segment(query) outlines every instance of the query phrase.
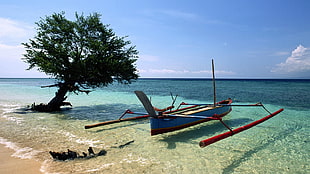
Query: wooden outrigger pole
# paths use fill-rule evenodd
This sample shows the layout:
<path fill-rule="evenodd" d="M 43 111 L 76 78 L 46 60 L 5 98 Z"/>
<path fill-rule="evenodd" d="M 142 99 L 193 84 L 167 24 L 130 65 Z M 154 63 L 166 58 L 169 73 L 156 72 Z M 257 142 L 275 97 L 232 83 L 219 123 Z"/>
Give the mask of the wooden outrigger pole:
<path fill-rule="evenodd" d="M 146 113 L 135 113 L 129 110 L 127 110 L 119 117 L 120 118 L 116 120 L 112 120 L 98 123 L 90 125 L 87 125 L 83 128 L 88 129 L 100 126 L 112 124 L 121 122 L 126 121 L 130 121 L 142 119 L 148 118 L 151 116 L 144 114 Z M 121 118 L 124 117 L 127 113 L 131 114 L 135 114 L 144 115 L 142 116 L 133 117 L 127 118 Z"/>

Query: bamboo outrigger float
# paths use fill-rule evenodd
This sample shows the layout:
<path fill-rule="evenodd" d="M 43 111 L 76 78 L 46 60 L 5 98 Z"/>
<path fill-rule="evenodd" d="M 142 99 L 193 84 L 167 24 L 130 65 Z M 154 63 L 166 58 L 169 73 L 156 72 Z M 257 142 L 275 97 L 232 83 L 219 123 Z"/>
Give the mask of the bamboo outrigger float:
<path fill-rule="evenodd" d="M 156 135 L 174 131 L 182 129 L 205 122 L 213 120 L 217 120 L 221 122 L 229 131 L 201 141 L 199 142 L 200 147 L 204 147 L 211 144 L 241 132 L 259 124 L 269 119 L 283 111 L 283 109 L 279 109 L 278 111 L 272 113 L 267 110 L 262 103 L 246 105 L 232 104 L 233 100 L 229 98 L 220 102 L 216 102 L 215 87 L 214 64 L 212 59 L 213 82 L 214 94 L 214 103 L 210 104 L 190 104 L 182 102 L 177 109 L 173 110 L 172 109 L 177 97 L 178 96 L 172 97 L 173 101 L 172 106 L 165 108 L 167 109 L 160 110 L 154 107 L 153 106 L 147 96 L 141 91 L 135 91 L 136 95 L 143 105 L 147 113 L 139 113 L 128 110 L 125 111 L 118 120 L 113 120 L 95 124 L 85 126 L 85 129 L 126 121 L 142 119 L 149 118 L 151 127 L 151 135 Z M 263 107 L 270 115 L 241 127 L 234 129 L 231 128 L 221 119 L 226 115 L 231 112 L 233 106 L 252 107 Z M 127 114 L 138 114 L 143 116 L 127 118 L 122 118 Z M 187 107 L 182 108 L 180 107 L 186 105 Z"/>

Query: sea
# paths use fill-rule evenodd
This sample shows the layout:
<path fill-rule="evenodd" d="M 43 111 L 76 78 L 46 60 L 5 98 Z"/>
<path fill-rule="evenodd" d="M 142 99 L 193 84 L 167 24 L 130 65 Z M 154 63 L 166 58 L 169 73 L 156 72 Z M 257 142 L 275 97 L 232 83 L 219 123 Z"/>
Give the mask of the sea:
<path fill-rule="evenodd" d="M 71 173 L 86 174 L 92 173 L 115 174 L 127 173 L 148 174 L 184 174 L 193 173 L 201 174 L 242 173 L 265 174 L 285 173 L 300 174 L 310 173 L 310 128 L 309 124 L 310 110 L 310 80 L 274 79 L 216 79 L 216 101 L 233 98 L 234 104 L 246 105 L 261 102 L 269 112 L 274 112 L 282 108 L 285 110 L 269 120 L 241 133 L 202 148 L 198 145 L 200 141 L 228 131 L 218 120 L 211 121 L 177 131 L 150 137 L 150 127 L 148 119 L 123 122 L 84 130 L 84 125 L 89 125 L 105 121 L 118 119 L 128 108 L 132 111 L 146 113 L 133 91 L 137 90 L 143 91 L 151 100 L 152 104 L 158 108 L 164 108 L 173 104 L 177 108 L 181 102 L 206 104 L 213 102 L 212 79 L 179 79 L 141 78 L 129 85 L 114 83 L 106 87 L 93 89 L 89 94 L 80 94 L 68 93 L 68 100 L 73 106 L 64 108 L 60 111 L 49 113 L 35 112 L 27 109 L 32 104 L 48 103 L 54 96 L 58 88 L 41 88 L 41 86 L 51 85 L 55 83 L 55 79 L 4 78 L 0 80 L 0 143 L 14 150 L 12 157 L 35 160 L 41 163 L 40 172 L 47 174 L 67 174 Z M 261 107 L 233 106 L 232 112 L 222 119 L 230 128 L 237 128 L 259 119 L 269 114 Z M 107 155 L 90 158 L 81 158 L 73 160 L 59 161 L 52 158 L 48 151 L 65 152 L 69 149 L 80 154 L 87 151 L 88 147 L 92 147 L 95 153 L 105 149 Z M 127 114 L 124 118 L 134 117 L 138 115 Z M 172 100 L 177 96 L 176 101 Z"/>

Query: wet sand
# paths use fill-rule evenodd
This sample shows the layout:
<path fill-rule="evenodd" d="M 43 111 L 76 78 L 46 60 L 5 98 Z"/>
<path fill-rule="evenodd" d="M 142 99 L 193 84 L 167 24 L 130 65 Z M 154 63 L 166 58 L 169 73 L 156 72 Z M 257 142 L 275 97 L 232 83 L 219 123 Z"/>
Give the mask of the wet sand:
<path fill-rule="evenodd" d="M 42 174 L 42 172 L 40 172 L 41 164 L 41 163 L 34 160 L 28 159 L 21 159 L 14 157 L 10 156 L 15 152 L 13 150 L 8 148 L 1 144 L 0 145 L 0 173 L 20 174 L 22 173 L 25 174 Z"/>

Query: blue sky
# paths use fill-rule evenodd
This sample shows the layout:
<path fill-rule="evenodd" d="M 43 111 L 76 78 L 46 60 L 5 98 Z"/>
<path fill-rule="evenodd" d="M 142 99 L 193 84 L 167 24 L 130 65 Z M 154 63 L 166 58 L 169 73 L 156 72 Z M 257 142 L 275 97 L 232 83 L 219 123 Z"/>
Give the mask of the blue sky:
<path fill-rule="evenodd" d="M 186 0 L 112 0 L 81 1 L 75 0 L 55 0 L 51 1 L 33 0 L 24 1 L 8 0 L 0 2 L 0 78 L 13 77 L 46 77 L 44 73 L 35 70 L 25 71 L 28 65 L 21 60 L 24 49 L 20 43 L 27 41 L 35 35 L 35 22 L 39 21 L 41 17 L 64 11 L 68 19 L 74 20 L 75 12 L 86 15 L 95 12 L 102 14 L 102 22 L 109 25 L 118 36 L 127 36 L 139 52 L 139 59 L 137 65 L 141 77 L 202 77 L 207 78 L 211 77 L 211 58 L 215 60 L 216 77 L 221 78 L 310 78 L 310 1 L 306 0 L 195 0 L 190 1 Z"/>

